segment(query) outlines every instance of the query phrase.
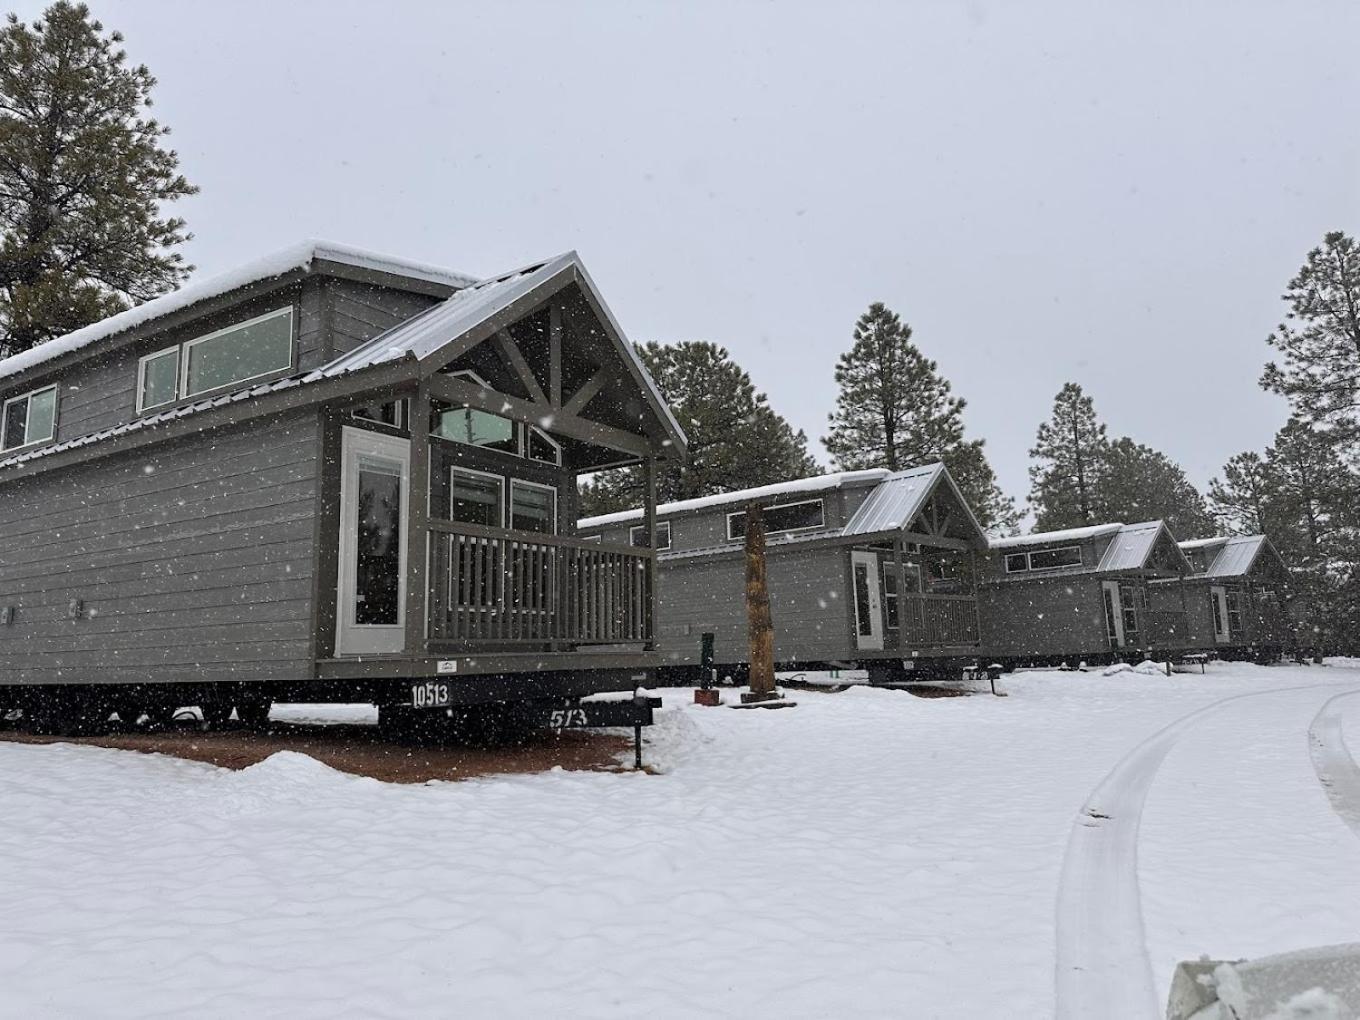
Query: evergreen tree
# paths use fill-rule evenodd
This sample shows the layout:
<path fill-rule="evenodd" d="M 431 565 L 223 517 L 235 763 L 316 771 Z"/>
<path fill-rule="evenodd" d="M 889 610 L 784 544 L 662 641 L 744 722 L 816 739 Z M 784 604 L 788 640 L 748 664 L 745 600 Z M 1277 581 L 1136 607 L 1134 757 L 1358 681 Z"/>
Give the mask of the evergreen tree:
<path fill-rule="evenodd" d="M 84 5 L 58 0 L 30 27 L 11 14 L 0 34 L 0 357 L 15 353 L 175 288 L 191 270 L 172 249 L 188 239 L 182 219 L 162 216 L 161 205 L 196 192 L 179 173 L 177 155 L 159 144 L 169 130 L 145 114 L 155 80 L 145 66 L 128 66 L 119 32 L 106 33 Z"/>
<path fill-rule="evenodd" d="M 807 437 L 770 408 L 765 394 L 757 392 L 748 374 L 733 361 L 725 348 L 711 342 L 685 342 L 669 345 L 651 342 L 638 346 L 641 358 L 687 434 L 689 453 L 684 464 L 663 466 L 658 478 L 658 498 L 662 503 L 795 479 L 819 473 L 819 468 L 807 452 Z M 641 469 L 630 468 L 601 473 L 581 487 L 582 517 L 640 506 L 645 496 Z"/>
<path fill-rule="evenodd" d="M 1076 383 L 1066 383 L 1056 397 L 1052 418 L 1040 425 L 1030 456 L 1040 461 L 1030 467 L 1031 487 L 1030 503 L 1036 515 L 1035 531 L 1047 531 L 1101 523 L 1097 492 L 1108 443 L 1105 425 L 1098 420 L 1091 398 Z"/>
<path fill-rule="evenodd" d="M 840 357 L 834 375 L 839 388 L 836 411 L 829 416 L 830 430 L 823 442 L 841 470 L 884 468 L 894 471 L 943 460 L 984 528 L 1004 533 L 1015 529 L 1020 517 L 1011 498 L 1001 492 L 980 440 L 965 440 L 962 415 L 966 402 L 952 395 L 950 383 L 939 373 L 937 363 L 925 356 L 913 342 L 911 328 L 882 303 L 874 303 L 855 325 L 852 349 Z"/>
<path fill-rule="evenodd" d="M 1283 364 L 1269 363 L 1262 377 L 1261 385 L 1288 398 L 1294 415 L 1318 432 L 1328 436 L 1342 453 L 1354 462 L 1360 461 L 1360 249 L 1352 238 L 1339 231 L 1326 234 L 1322 246 L 1310 252 L 1303 267 L 1290 283 L 1283 297 L 1290 307 L 1286 319 L 1267 340 L 1283 355 Z"/>
<path fill-rule="evenodd" d="M 1271 500 L 1276 488 L 1276 483 L 1269 465 L 1258 453 L 1248 451 L 1232 456 L 1224 466 L 1222 480 L 1216 477 L 1210 481 L 1208 495 L 1210 511 L 1218 523 L 1220 532 L 1238 535 L 1269 534 L 1274 530 L 1271 525 Z"/>
<path fill-rule="evenodd" d="M 1152 520 L 1163 520 L 1178 539 L 1209 537 L 1215 533 L 1215 524 L 1200 493 L 1186 476 L 1182 468 L 1164 454 L 1124 436 L 1110 443 L 1103 453 L 1096 494 L 1099 520 L 1131 523 Z"/>

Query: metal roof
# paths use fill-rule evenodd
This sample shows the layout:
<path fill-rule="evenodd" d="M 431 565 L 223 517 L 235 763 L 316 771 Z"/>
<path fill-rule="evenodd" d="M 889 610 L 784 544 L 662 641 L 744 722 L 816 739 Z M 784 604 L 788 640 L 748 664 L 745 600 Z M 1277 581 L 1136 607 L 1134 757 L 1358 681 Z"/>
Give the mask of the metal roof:
<path fill-rule="evenodd" d="M 1201 576 L 1220 578 L 1240 577 L 1248 574 L 1263 548 L 1269 544 L 1267 538 L 1261 534 L 1254 536 L 1234 536 L 1214 540 L 1222 543 L 1215 557 Z"/>
<path fill-rule="evenodd" d="M 1166 530 L 1164 523 L 1159 520 L 1130 525 L 1123 525 L 1107 547 L 1097 568 L 1098 571 L 1136 570 L 1145 566 L 1161 533 Z"/>
<path fill-rule="evenodd" d="M 947 483 L 957 501 L 964 509 L 977 537 L 985 544 L 987 536 L 943 463 L 935 463 L 893 473 L 880 482 L 856 511 L 842 531 L 842 535 L 851 536 L 884 533 L 908 528 L 942 481 Z"/>
<path fill-rule="evenodd" d="M 1121 523 L 1108 523 L 1100 525 L 992 539 L 989 546 L 993 549 L 1004 549 L 1046 544 L 1057 542 L 1074 542 L 1114 534 L 1125 526 Z"/>

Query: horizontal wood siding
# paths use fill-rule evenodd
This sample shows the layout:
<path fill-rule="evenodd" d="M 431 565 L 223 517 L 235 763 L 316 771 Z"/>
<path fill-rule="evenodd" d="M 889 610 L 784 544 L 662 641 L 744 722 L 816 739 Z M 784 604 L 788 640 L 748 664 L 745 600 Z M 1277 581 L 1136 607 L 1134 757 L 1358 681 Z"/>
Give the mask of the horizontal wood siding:
<path fill-rule="evenodd" d="M 982 654 L 993 656 L 1053 656 L 1082 655 L 1109 652 L 1109 645 L 1099 576 L 1084 575 L 984 584 L 978 590 L 978 607 L 982 630 Z"/>
<path fill-rule="evenodd" d="M 775 658 L 780 662 L 853 658 L 848 601 L 845 591 L 847 551 L 843 546 L 821 549 L 790 552 L 768 551 L 767 566 L 772 618 L 775 630 Z M 744 560 L 739 556 L 716 559 L 663 561 L 658 571 L 658 646 L 667 665 L 698 664 L 702 633 L 715 633 L 718 663 L 744 662 L 747 657 Z"/>
<path fill-rule="evenodd" d="M 326 306 L 331 332 L 328 358 L 318 360 L 318 364 L 340 353 L 346 352 L 437 303 L 438 299 L 425 295 L 331 277 L 325 284 Z M 310 348 L 305 354 L 313 357 Z"/>
<path fill-rule="evenodd" d="M 121 455 L 0 486 L 0 607 L 14 606 L 13 623 L 0 627 L 0 682 L 165 682 L 215 680 L 294 680 L 311 677 L 315 502 L 317 482 L 317 416 L 307 412 L 237 431 L 206 433 L 137 454 Z M 71 619 L 71 601 L 81 600 L 80 618 Z"/>

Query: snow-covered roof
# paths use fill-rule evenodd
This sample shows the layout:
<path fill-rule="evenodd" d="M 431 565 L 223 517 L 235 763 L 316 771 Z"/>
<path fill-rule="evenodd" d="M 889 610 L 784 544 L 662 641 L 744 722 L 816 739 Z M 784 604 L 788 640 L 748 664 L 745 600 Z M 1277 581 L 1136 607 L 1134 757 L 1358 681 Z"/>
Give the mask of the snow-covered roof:
<path fill-rule="evenodd" d="M 934 463 L 894 473 L 883 479 L 860 506 L 842 531 L 843 536 L 877 534 L 909 527 L 939 484 L 943 482 L 949 486 L 959 503 L 966 511 L 979 541 L 986 542 L 986 535 L 943 463 Z"/>
<path fill-rule="evenodd" d="M 829 474 L 667 503 L 657 506 L 657 514 L 665 516 L 726 505 L 778 498 L 787 495 L 810 494 L 855 485 L 879 482 L 891 474 L 883 468 Z M 587 529 L 636 521 L 643 519 L 644 511 L 639 508 L 586 518 L 578 520 L 578 529 Z"/>
<path fill-rule="evenodd" d="M 1219 578 L 1241 577 L 1249 573 L 1264 548 L 1272 547 L 1265 535 L 1223 537 L 1180 543 L 1180 549 L 1208 547 L 1218 547 L 1217 553 L 1200 576 Z"/>
<path fill-rule="evenodd" d="M 87 435 L 25 451 L 0 461 L 0 469 L 149 427 L 234 402 L 345 375 L 371 367 L 406 359 L 418 361 L 504 311 L 511 303 L 565 270 L 581 270 L 579 258 L 572 252 L 459 289 L 445 301 L 422 312 L 317 369 L 177 407 Z M 618 345 L 643 381 L 650 385 L 658 410 L 672 426 L 680 442 L 684 443 L 684 434 L 665 401 L 661 398 L 633 346 L 624 340 Z"/>
<path fill-rule="evenodd" d="M 1190 551 L 1220 545 L 1229 539 L 1225 536 L 1218 536 L 1209 538 L 1181 541 L 1177 543 L 1179 548 L 1183 551 Z"/>
<path fill-rule="evenodd" d="M 1098 571 L 1136 570 L 1145 566 L 1160 535 L 1165 529 L 1164 523 L 1159 520 L 1129 525 L 1122 525 L 1117 534 L 1107 547 L 1097 568 Z"/>
<path fill-rule="evenodd" d="M 1048 544 L 1058 542 L 1075 542 L 1114 534 L 1125 526 L 1121 523 L 1103 524 L 1055 531 L 992 539 L 989 546 L 994 549 L 1006 549 Z"/>
<path fill-rule="evenodd" d="M 0 361 L 0 378 L 8 377 L 81 349 L 202 301 L 225 294 L 251 284 L 298 270 L 308 270 L 316 260 L 323 260 L 459 288 L 476 283 L 476 278 L 447 269 L 328 241 L 312 239 L 290 246 L 220 274 L 192 282 L 177 290 Z"/>

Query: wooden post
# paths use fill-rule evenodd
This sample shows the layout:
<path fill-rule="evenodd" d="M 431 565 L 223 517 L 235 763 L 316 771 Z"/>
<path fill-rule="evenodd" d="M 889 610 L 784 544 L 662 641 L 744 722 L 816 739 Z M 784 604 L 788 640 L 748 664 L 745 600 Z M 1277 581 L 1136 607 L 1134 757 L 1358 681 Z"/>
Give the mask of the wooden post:
<path fill-rule="evenodd" d="M 427 385 L 423 380 L 410 398 L 409 429 L 411 438 L 407 525 L 407 564 L 405 614 L 405 650 L 410 657 L 425 655 L 428 618 L 428 596 L 430 449 L 429 437 L 430 405 Z"/>
<path fill-rule="evenodd" d="M 896 591 L 897 629 L 895 645 L 900 657 L 905 651 L 905 609 L 906 605 L 904 581 L 904 540 L 900 534 L 894 537 L 893 546 Z M 886 586 L 885 589 L 884 623 L 887 624 L 886 597 Z"/>
<path fill-rule="evenodd" d="M 657 468 L 656 457 L 648 456 L 644 463 L 645 502 L 644 509 L 644 533 L 649 555 L 646 564 L 647 577 L 646 626 L 647 641 L 645 645 L 646 650 L 653 650 L 656 646 L 655 623 L 656 581 L 656 544 Z"/>
<path fill-rule="evenodd" d="M 748 624 L 749 671 L 750 701 L 770 700 L 775 697 L 774 654 L 773 630 L 767 578 L 765 530 L 762 507 L 752 504 L 746 508 L 745 540 L 746 600 Z"/>

